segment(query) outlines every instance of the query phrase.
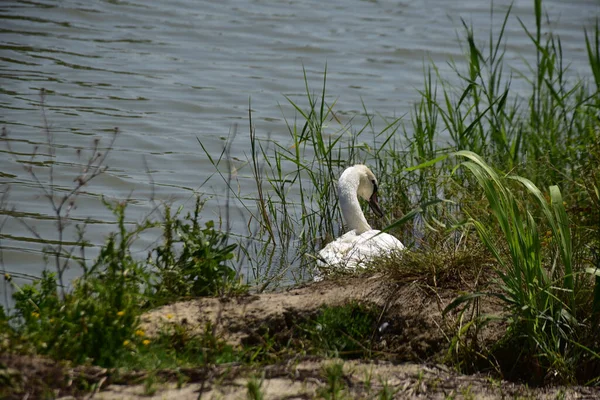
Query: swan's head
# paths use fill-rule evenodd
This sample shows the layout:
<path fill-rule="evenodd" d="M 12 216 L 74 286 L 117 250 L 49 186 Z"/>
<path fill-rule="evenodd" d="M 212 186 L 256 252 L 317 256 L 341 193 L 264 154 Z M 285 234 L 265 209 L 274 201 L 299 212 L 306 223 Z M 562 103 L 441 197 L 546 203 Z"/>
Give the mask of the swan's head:
<path fill-rule="evenodd" d="M 377 194 L 378 188 L 377 179 L 371 170 L 365 165 L 358 164 L 352 167 L 359 178 L 359 183 L 357 191 L 358 195 L 365 200 L 367 200 L 371 209 L 378 217 L 382 217 L 383 213 L 378 203 L 378 198 Z"/>

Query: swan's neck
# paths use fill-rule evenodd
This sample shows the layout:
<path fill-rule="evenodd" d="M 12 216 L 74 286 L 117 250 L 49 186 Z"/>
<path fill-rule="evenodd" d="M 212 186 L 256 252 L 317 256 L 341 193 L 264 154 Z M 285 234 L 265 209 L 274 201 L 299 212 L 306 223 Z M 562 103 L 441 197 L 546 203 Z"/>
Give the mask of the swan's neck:
<path fill-rule="evenodd" d="M 357 235 L 359 235 L 371 229 L 360 206 L 357 193 L 360 181 L 360 177 L 356 174 L 352 173 L 351 169 L 344 172 L 340 178 L 338 185 L 338 193 L 340 206 L 344 220 L 349 230 L 355 230 Z"/>

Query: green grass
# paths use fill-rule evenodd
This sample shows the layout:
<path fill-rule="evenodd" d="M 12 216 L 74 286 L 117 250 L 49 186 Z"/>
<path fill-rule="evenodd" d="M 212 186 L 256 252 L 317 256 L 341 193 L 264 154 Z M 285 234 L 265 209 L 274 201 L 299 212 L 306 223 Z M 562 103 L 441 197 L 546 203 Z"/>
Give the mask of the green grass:
<path fill-rule="evenodd" d="M 247 396 L 249 400 L 263 400 L 264 396 L 262 390 L 263 378 L 254 377 L 247 381 Z"/>
<path fill-rule="evenodd" d="M 317 354 L 324 354 L 346 358 L 369 357 L 372 339 L 377 327 L 378 316 L 381 311 L 376 307 L 354 302 L 343 306 L 329 307 L 322 307 L 317 316 L 300 327 L 308 341 L 308 346 Z"/>
<path fill-rule="evenodd" d="M 558 186 L 549 187 L 549 201 L 530 180 L 514 175 L 501 176 L 473 152 L 459 151 L 455 156 L 467 158 L 461 165 L 475 176 L 486 197 L 496 224 L 489 224 L 489 220 L 470 219 L 481 239 L 497 261 L 495 272 L 499 279 L 499 292 L 469 294 L 459 297 L 446 308 L 447 313 L 463 303 L 484 295 L 497 297 L 504 303 L 510 328 L 508 335 L 524 338 L 527 344 L 522 350 L 528 362 L 536 360 L 546 375 L 549 371 L 566 379 L 571 378 L 583 350 L 575 345 L 579 328 L 583 323 L 577 317 L 586 317 L 587 311 L 581 311 L 575 295 L 577 291 L 572 239 L 569 219 Z M 552 249 L 549 253 L 544 251 L 544 241 L 535 218 L 536 214 L 540 215 L 539 219 L 550 228 L 548 232 Z M 525 203 L 517 200 L 515 193 L 519 193 L 522 188 L 533 200 L 533 210 L 528 209 Z"/>
<path fill-rule="evenodd" d="M 176 370 L 180 368 L 229 363 L 245 361 L 245 354 L 215 335 L 211 325 L 207 325 L 201 333 L 195 333 L 188 327 L 181 325 L 172 325 L 164 328 L 156 336 L 150 337 L 143 336 L 140 340 L 130 342 L 127 347 L 127 352 L 116 365 L 123 370 L 144 370 L 148 371 L 163 370 Z"/>
<path fill-rule="evenodd" d="M 331 364 L 323 367 L 323 374 L 326 380 L 326 385 L 317 389 L 317 395 L 321 398 L 332 400 L 343 398 L 343 392 L 346 386 L 346 382 L 343 380 L 344 376 L 344 364 L 341 362 L 335 362 Z"/>

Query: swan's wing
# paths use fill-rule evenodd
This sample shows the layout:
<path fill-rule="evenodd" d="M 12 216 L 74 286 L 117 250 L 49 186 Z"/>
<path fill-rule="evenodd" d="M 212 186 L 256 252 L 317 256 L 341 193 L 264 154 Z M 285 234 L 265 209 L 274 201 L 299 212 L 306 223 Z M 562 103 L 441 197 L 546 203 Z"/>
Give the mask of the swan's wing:
<path fill-rule="evenodd" d="M 382 233 L 378 230 L 370 230 L 358 236 L 355 245 L 363 249 L 364 252 L 372 257 L 387 254 L 394 251 L 400 251 L 405 249 L 405 247 L 400 240 L 390 234 Z"/>
<path fill-rule="evenodd" d="M 358 239 L 358 237 L 354 231 L 350 231 L 329 244 L 319 252 L 320 259 L 316 262 L 319 267 L 334 266 L 344 263 L 347 259 L 348 254 L 351 252 Z"/>
<path fill-rule="evenodd" d="M 404 250 L 404 245 L 397 239 L 393 236 L 386 233 L 381 233 L 377 230 L 370 230 L 358 236 L 350 253 L 354 264 L 363 268 L 371 261 L 376 258 L 389 255 L 395 252 Z"/>
<path fill-rule="evenodd" d="M 326 247 L 319 252 L 322 261 L 318 262 L 319 268 L 329 267 L 330 268 L 339 268 L 347 270 L 351 270 L 362 267 L 372 259 L 390 254 L 391 252 L 404 250 L 404 245 L 396 238 L 386 233 L 381 233 L 377 230 L 371 230 L 357 236 L 354 231 L 348 232 L 333 242 L 329 243 Z"/>

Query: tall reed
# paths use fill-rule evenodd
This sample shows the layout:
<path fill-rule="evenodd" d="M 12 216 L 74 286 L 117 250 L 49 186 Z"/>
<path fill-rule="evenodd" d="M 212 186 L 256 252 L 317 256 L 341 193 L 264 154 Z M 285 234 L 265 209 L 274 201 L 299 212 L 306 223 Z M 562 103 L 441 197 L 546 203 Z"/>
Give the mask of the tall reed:
<path fill-rule="evenodd" d="M 250 169 L 256 187 L 255 206 L 251 209 L 248 203 L 237 192 L 235 198 L 242 203 L 249 214 L 248 225 L 250 240 L 240 239 L 245 242 L 239 247 L 250 268 L 250 279 L 258 282 L 261 290 L 282 280 L 305 280 L 311 275 L 315 265 L 315 253 L 329 241 L 341 233 L 341 214 L 337 204 L 337 177 L 346 166 L 373 158 L 372 150 L 374 146 L 360 140 L 369 133 L 389 142 L 399 127 L 397 118 L 390 122 L 386 121 L 380 132 L 374 133 L 373 117 L 365 111 L 363 125 L 356 131 L 348 124 L 343 124 L 333 112 L 335 100 L 329 101 L 326 92 L 327 71 L 325 69 L 322 85 L 318 93 L 312 92 L 304 70 L 305 106 L 286 98 L 299 117 L 292 121 L 285 119 L 290 142 L 286 144 L 258 139 L 252 121 L 252 114 L 249 115 L 250 128 L 249 138 L 251 151 L 246 162 Z M 211 159 L 215 168 L 219 168 L 220 160 Z"/>
<path fill-rule="evenodd" d="M 569 217 L 566 212 L 560 190 L 557 186 L 549 187 L 549 202 L 540 190 L 528 179 L 514 175 L 501 176 L 479 156 L 470 151 L 458 151 L 455 156 L 467 158 L 461 165 L 472 173 L 483 190 L 496 224 L 490 224 L 477 218 L 470 218 L 481 239 L 499 263 L 495 270 L 500 280 L 499 292 L 485 293 L 497 297 L 504 303 L 509 312 L 508 317 L 513 336 L 522 337 L 528 344 L 524 351 L 524 356 L 535 355 L 546 369 L 552 369 L 564 376 L 570 376 L 576 359 L 573 354 L 581 350 L 574 345 L 579 323 L 576 318 L 581 315 L 577 310 L 573 248 Z M 544 224 L 550 228 L 552 251 L 548 254 L 544 249 L 544 243 L 535 214 L 541 214 Z M 522 188 L 533 200 L 537 213 L 518 200 L 515 194 Z M 460 297 L 448 306 L 447 312 L 463 303 L 485 294 L 481 293 Z M 519 183 L 519 187 L 514 187 L 513 182 Z M 550 258 L 545 261 L 544 254 Z M 499 242 L 498 235 L 504 240 Z"/>
<path fill-rule="evenodd" d="M 511 18 L 512 7 L 505 13 L 497 30 L 491 29 L 485 47 L 468 22 L 463 21 L 465 63 L 450 61 L 453 73 L 444 76 L 433 62 L 424 68 L 424 85 L 409 117 L 391 118 L 375 116 L 363 104 L 363 112 L 343 122 L 336 114 L 336 100 L 326 93 L 327 68 L 319 91 L 313 92 L 304 70 L 305 99 L 299 102 L 286 98 L 296 115 L 293 120 L 284 115 L 290 140 L 284 143 L 258 137 L 250 117 L 250 154 L 247 161 L 256 189 L 256 204 L 243 200 L 253 195 L 236 195 L 248 214 L 248 236 L 240 250 L 249 266 L 251 278 L 268 285 L 279 280 L 304 280 L 315 266 L 314 253 L 343 231 L 341 216 L 337 206 L 336 180 L 343 168 L 355 162 L 367 163 L 379 178 L 382 191 L 382 204 L 388 216 L 387 220 L 371 222 L 378 227 L 383 227 L 410 211 L 439 198 L 453 199 L 421 211 L 415 223 L 397 227 L 396 233 L 403 241 L 417 243 L 429 221 L 451 217 L 459 221 L 463 212 L 461 202 L 470 201 L 464 189 L 477 187 L 477 179 L 461 170 L 450 176 L 457 164 L 454 158 L 442 157 L 450 152 L 465 150 L 477 153 L 492 166 L 527 178 L 538 187 L 558 186 L 566 200 L 588 198 L 581 183 L 589 173 L 590 155 L 586 148 L 600 136 L 598 82 L 600 59 L 598 26 L 582 35 L 595 84 L 573 75 L 564 61 L 560 38 L 552 32 L 549 17 L 544 20 L 542 2 L 535 0 L 535 25 L 532 31 L 523 23 L 523 34 L 530 39 L 532 61 L 524 71 L 512 70 L 505 60 L 506 28 Z M 434 168 L 413 168 L 432 160 L 439 161 Z M 222 167 L 218 160 L 213 160 L 216 168 Z M 514 84 L 517 77 L 521 80 L 519 88 Z M 490 18 L 495 21 L 493 9 Z"/>

